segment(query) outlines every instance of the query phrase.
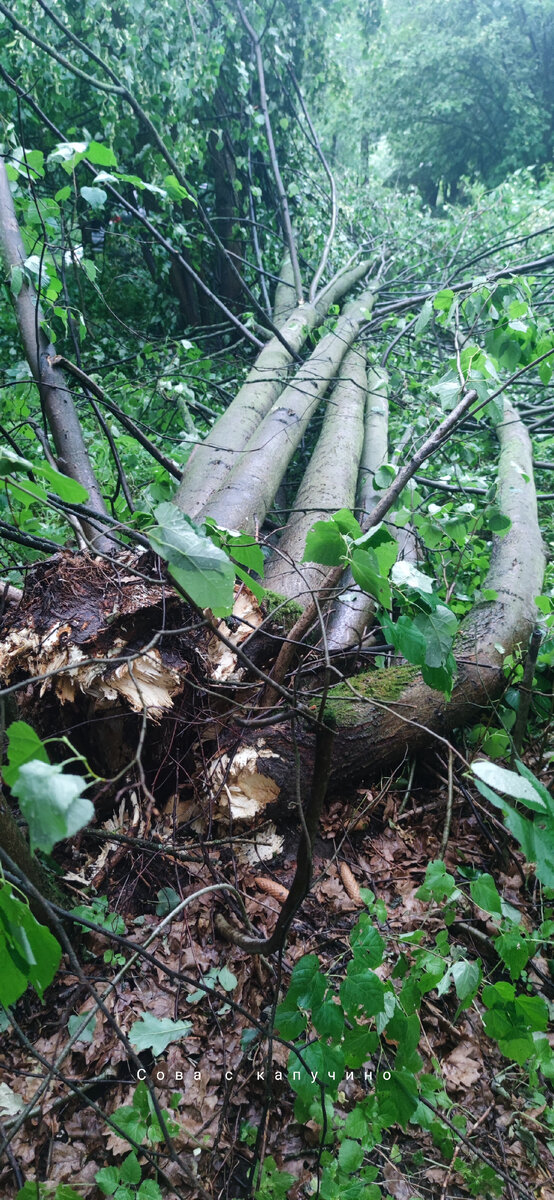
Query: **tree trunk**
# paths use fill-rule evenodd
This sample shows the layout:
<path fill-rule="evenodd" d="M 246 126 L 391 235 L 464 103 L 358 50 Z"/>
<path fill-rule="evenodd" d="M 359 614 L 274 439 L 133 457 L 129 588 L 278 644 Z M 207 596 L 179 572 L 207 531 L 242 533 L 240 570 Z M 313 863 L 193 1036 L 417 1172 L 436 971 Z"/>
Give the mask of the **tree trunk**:
<path fill-rule="evenodd" d="M 365 419 L 364 441 L 358 483 L 357 510 L 360 521 L 373 512 L 381 495 L 374 487 L 374 481 L 377 470 L 388 460 L 388 400 L 387 396 L 388 378 L 387 373 L 381 369 L 374 369 L 369 372 Z M 376 601 L 355 583 L 349 568 L 344 574 L 341 594 L 337 597 L 327 623 L 326 633 L 328 650 L 332 653 L 344 655 L 347 651 L 360 647 L 367 626 L 372 624 Z M 417 543 L 412 528 L 400 529 L 387 522 L 391 533 L 398 541 L 398 559 L 413 561 L 417 560 Z M 391 458 L 396 458 L 397 450 Z"/>
<path fill-rule="evenodd" d="M 280 269 L 280 278 L 276 286 L 275 296 L 273 308 L 273 318 L 276 325 L 280 328 L 296 309 L 296 296 L 294 284 L 294 278 L 290 256 L 287 250 L 284 256 Z"/>
<path fill-rule="evenodd" d="M 511 528 L 503 538 L 494 537 L 490 567 L 484 586 L 497 592 L 497 599 L 478 605 L 462 623 L 456 644 L 457 676 L 450 702 L 423 682 L 416 668 L 404 666 L 353 677 L 330 690 L 325 716 L 337 725 L 329 787 L 336 790 L 371 778 L 406 754 L 420 751 L 436 736 L 443 736 L 471 721 L 476 721 L 506 687 L 503 658 L 528 642 L 536 617 L 534 599 L 541 591 L 545 559 L 539 527 L 532 469 L 532 450 L 528 433 L 513 407 L 505 402 L 504 417 L 497 430 L 500 447 L 497 501 L 503 513 L 511 519 Z M 233 774 L 232 755 L 222 754 L 219 770 L 215 761 L 211 770 L 216 780 L 224 769 L 229 772 L 226 778 L 233 795 L 239 797 L 245 780 L 249 793 L 286 804 L 296 791 L 296 761 L 287 724 L 277 724 L 240 735 L 239 772 Z M 315 738 L 312 726 L 296 722 L 296 742 L 300 756 L 302 781 L 309 781 L 312 776 Z"/>
<path fill-rule="evenodd" d="M 12 293 L 20 335 L 33 378 L 39 389 L 42 405 L 49 424 L 58 458 L 57 463 L 59 470 L 75 479 L 87 489 L 89 496 L 89 507 L 99 513 L 106 514 L 107 510 L 87 452 L 79 419 L 62 371 L 50 363 L 56 353 L 43 330 L 44 316 L 35 289 L 23 270 L 27 258 L 17 220 L 5 165 L 2 159 L 0 163 L 0 253 L 8 279 L 12 281 L 14 269 L 23 271 L 23 281 L 16 296 Z M 109 553 L 113 548 L 113 543 L 85 520 L 81 523 L 86 536 L 96 549 Z"/>
<path fill-rule="evenodd" d="M 328 569 L 316 564 L 303 562 L 307 534 L 317 520 L 327 519 L 335 509 L 354 507 L 359 464 L 364 436 L 363 416 L 367 390 L 366 355 L 363 347 L 355 347 L 344 356 L 335 388 L 327 403 L 322 429 L 296 497 L 293 512 L 265 572 L 265 586 L 280 594 L 295 600 L 304 607 L 323 584 Z"/>
<path fill-rule="evenodd" d="M 197 518 L 209 500 L 220 488 L 258 426 L 282 391 L 293 358 L 302 348 L 310 332 L 322 322 L 330 307 L 368 273 L 371 263 L 365 260 L 337 275 L 320 294 L 315 303 L 297 306 L 285 322 L 281 330 L 291 351 L 287 350 L 275 336 L 263 347 L 248 375 L 246 380 L 229 406 L 214 425 L 207 438 L 192 451 L 175 497 L 175 503 L 192 518 Z"/>
<path fill-rule="evenodd" d="M 352 345 L 374 302 L 374 291 L 370 289 L 346 306 L 343 314 L 338 318 L 335 330 L 323 336 L 310 358 L 299 369 L 293 382 L 284 390 L 248 442 L 244 452 L 218 493 L 205 504 L 201 515 L 213 517 L 219 525 L 253 533 L 262 525 L 282 477 L 330 382 L 336 375 L 347 349 Z"/>

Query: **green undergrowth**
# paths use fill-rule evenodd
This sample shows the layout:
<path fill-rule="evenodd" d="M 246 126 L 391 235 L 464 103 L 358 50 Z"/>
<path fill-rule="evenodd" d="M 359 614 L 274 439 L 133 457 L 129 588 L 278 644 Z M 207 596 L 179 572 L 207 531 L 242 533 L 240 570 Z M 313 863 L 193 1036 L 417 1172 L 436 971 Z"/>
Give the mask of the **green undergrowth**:
<path fill-rule="evenodd" d="M 551 1149 L 554 1112 L 551 1104 L 554 1061 L 547 1034 L 550 1007 L 541 993 L 541 977 L 532 970 L 533 957 L 550 947 L 554 925 L 551 908 L 543 909 L 543 919 L 536 929 L 526 930 L 520 912 L 503 900 L 491 875 L 463 864 L 456 879 L 439 859 L 429 864 L 423 884 L 415 894 L 425 907 L 419 928 L 394 936 L 385 905 L 369 889 L 360 890 L 365 907 L 349 936 L 350 951 L 339 969 L 326 970 L 317 954 L 308 954 L 295 964 L 286 995 L 276 1011 L 276 1030 L 289 1046 L 288 1080 L 295 1097 L 294 1115 L 299 1125 L 308 1125 L 320 1138 L 319 1180 L 312 1179 L 313 1192 L 328 1200 L 381 1200 L 384 1194 L 376 1148 L 387 1141 L 394 1127 L 431 1140 L 436 1157 L 456 1170 L 470 1193 L 486 1200 L 505 1194 L 507 1171 L 487 1142 L 476 1156 L 466 1140 L 469 1128 L 467 1115 L 449 1096 L 440 1063 L 429 1045 L 423 1022 L 426 997 L 449 998 L 451 1025 L 467 1035 L 464 1013 L 471 1008 L 472 1021 L 479 1020 L 500 1077 L 509 1072 L 516 1109 L 529 1110 L 540 1101 L 542 1120 L 536 1134 Z M 477 912 L 486 912 L 491 930 L 487 940 L 487 959 L 467 948 L 459 935 L 460 917 L 472 920 Z M 263 1171 L 255 1196 L 257 1200 L 276 1195 L 275 1184 L 281 1182 L 283 1196 L 288 1195 L 292 1177 L 270 1165 L 267 1179 Z M 348 1099 L 347 1079 L 364 1081 L 362 1097 Z M 421 1166 L 424 1157 L 419 1151 L 412 1166 Z M 402 1161 L 402 1171 L 412 1170 L 407 1161 Z"/>

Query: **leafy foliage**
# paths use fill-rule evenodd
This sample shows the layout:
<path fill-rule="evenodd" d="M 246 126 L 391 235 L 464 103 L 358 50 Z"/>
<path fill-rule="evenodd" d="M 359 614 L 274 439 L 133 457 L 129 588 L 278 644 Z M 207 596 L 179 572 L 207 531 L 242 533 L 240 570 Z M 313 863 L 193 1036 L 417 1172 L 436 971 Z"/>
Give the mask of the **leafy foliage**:
<path fill-rule="evenodd" d="M 61 961 L 61 949 L 57 940 L 46 927 L 38 922 L 31 912 L 27 900 L 14 893 L 13 885 L 5 881 L 0 884 L 0 944 L 3 968 L 0 980 L 0 1001 L 5 1007 L 14 1004 L 30 984 L 42 999 L 45 990 L 53 980 Z"/>

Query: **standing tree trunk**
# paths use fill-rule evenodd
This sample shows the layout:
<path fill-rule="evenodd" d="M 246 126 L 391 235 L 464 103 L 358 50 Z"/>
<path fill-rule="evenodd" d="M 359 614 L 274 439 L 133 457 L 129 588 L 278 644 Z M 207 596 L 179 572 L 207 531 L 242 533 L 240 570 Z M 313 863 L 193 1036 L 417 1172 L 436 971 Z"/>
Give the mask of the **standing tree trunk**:
<path fill-rule="evenodd" d="M 90 508 L 104 516 L 107 510 L 88 455 L 79 418 L 61 370 L 52 364 L 56 352 L 46 336 L 43 326 L 45 320 L 36 291 L 25 269 L 26 255 L 18 224 L 4 161 L 0 160 L 0 252 L 4 268 L 10 282 L 19 330 L 26 357 L 34 380 L 39 388 L 43 409 L 49 424 L 56 450 L 59 470 L 77 480 L 88 491 Z M 110 553 L 114 544 L 84 519 L 83 531 L 95 549 Z M 19 289 L 13 287 L 14 272 L 22 272 Z"/>

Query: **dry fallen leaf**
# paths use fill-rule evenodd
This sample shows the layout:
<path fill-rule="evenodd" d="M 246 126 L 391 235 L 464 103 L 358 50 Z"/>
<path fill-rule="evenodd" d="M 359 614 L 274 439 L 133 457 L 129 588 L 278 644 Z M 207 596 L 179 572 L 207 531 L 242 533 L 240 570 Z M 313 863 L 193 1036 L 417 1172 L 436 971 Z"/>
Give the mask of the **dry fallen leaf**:
<path fill-rule="evenodd" d="M 464 1090 L 471 1087 L 481 1076 L 483 1072 L 483 1064 L 478 1052 L 477 1048 L 467 1043 L 461 1043 L 455 1047 L 442 1063 L 443 1072 L 449 1085 L 456 1090 Z"/>
<path fill-rule="evenodd" d="M 420 1200 L 409 1181 L 393 1163 L 388 1161 L 384 1163 L 383 1174 L 389 1194 L 397 1200 Z"/>

